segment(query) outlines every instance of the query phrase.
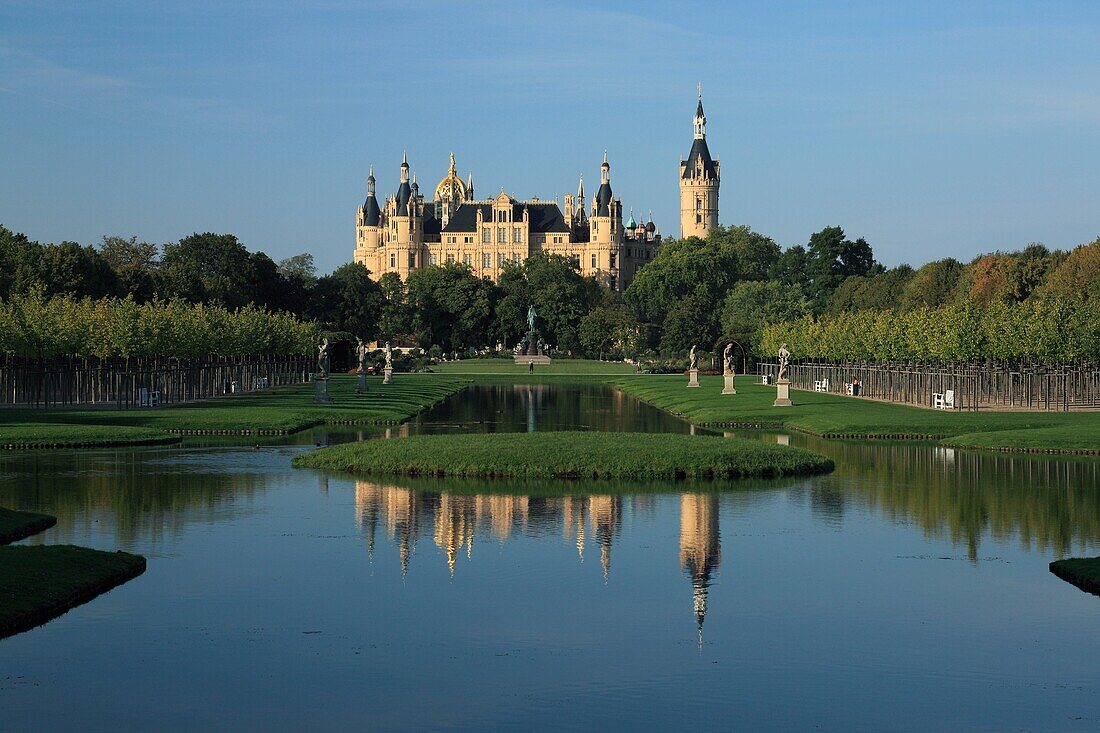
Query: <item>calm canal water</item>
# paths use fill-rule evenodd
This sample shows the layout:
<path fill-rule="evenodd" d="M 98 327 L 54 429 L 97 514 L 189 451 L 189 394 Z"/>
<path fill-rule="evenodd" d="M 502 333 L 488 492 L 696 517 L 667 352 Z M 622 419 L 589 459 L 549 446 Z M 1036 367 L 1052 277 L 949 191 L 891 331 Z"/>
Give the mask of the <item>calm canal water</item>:
<path fill-rule="evenodd" d="M 0 505 L 53 513 L 59 525 L 31 542 L 70 543 L 142 553 L 150 560 L 145 575 L 33 631 L 0 642 L 0 730 L 579 730 L 1094 731 L 1100 729 L 1100 601 L 1053 577 L 1046 564 L 1056 557 L 1100 552 L 1100 461 L 958 452 L 929 445 L 829 442 L 797 435 L 749 434 L 762 440 L 789 440 L 835 457 L 836 473 L 807 479 L 743 483 L 721 493 L 700 485 L 569 484 L 570 497 L 553 495 L 560 485 L 365 480 L 290 468 L 290 458 L 316 443 L 378 437 L 386 431 L 315 431 L 254 447 L 209 440 L 180 447 L 0 455 Z M 691 426 L 607 388 L 517 387 L 472 389 L 390 433 L 580 429 L 687 432 Z"/>

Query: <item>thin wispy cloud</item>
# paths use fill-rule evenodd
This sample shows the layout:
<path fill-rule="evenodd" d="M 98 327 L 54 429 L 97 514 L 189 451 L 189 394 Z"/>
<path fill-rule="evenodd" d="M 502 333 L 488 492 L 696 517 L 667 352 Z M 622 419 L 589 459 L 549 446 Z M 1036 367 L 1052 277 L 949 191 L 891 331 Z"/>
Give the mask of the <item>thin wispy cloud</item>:
<path fill-rule="evenodd" d="M 100 117 L 113 118 L 137 114 L 163 117 L 167 113 L 186 113 L 189 123 L 210 124 L 254 124 L 258 118 L 257 113 L 219 99 L 195 97 L 167 92 L 153 85 L 127 77 L 96 72 L 61 64 L 38 55 L 12 48 L 0 48 L 0 89 L 6 92 Z"/>

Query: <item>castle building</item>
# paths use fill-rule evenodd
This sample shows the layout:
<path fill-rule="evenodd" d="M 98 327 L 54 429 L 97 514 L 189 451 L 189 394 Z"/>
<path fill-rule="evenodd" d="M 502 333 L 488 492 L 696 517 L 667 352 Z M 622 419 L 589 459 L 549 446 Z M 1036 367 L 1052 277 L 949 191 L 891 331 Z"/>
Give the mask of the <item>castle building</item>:
<path fill-rule="evenodd" d="M 555 200 L 517 199 L 501 190 L 497 197 L 475 199 L 472 172 L 465 182 L 459 177 L 453 152 L 447 174 L 440 180 L 430 200 L 421 194 L 414 174 L 411 178 L 407 156 L 402 157 L 397 191 L 379 206 L 373 165 L 368 178 L 366 199 L 356 212 L 356 244 L 353 261 L 366 265 L 374 280 L 391 271 L 403 278 L 416 269 L 450 263 L 465 264 L 475 275 L 497 281 L 504 268 L 539 254 L 554 254 L 569 257 L 582 275 L 594 277 L 613 290 L 625 290 L 639 269 L 654 258 L 662 238 L 650 215 L 646 222 L 636 220 L 632 211 L 624 224 L 622 201 L 612 193 L 609 161 L 605 151 L 600 170 L 600 186 L 588 207 L 582 177 L 576 194 L 565 194 L 561 208 Z M 695 119 L 695 138 L 687 160 L 680 162 L 681 235 L 702 237 L 718 223 L 719 162 L 712 159 L 705 138 L 705 123 L 700 94 Z"/>
<path fill-rule="evenodd" d="M 613 195 L 610 179 L 610 165 L 605 152 L 601 168 L 601 184 L 588 212 L 582 177 L 576 194 L 564 196 L 564 212 L 556 201 L 518 200 L 502 191 L 496 197 L 480 200 L 474 198 L 472 173 L 464 183 L 457 172 L 453 153 L 448 171 L 429 200 L 420 194 L 414 175 L 410 182 L 408 158 L 402 160 L 398 190 L 379 207 L 372 167 L 368 181 L 367 198 L 356 214 L 357 239 L 354 260 L 365 264 L 374 278 L 393 271 L 403 278 L 418 268 L 455 262 L 469 267 L 475 275 L 497 280 L 505 267 L 541 253 L 568 256 L 583 276 L 593 276 L 612 289 L 625 289 L 638 269 L 653 258 L 661 239 L 654 222 L 637 223 L 632 215 L 624 227 L 621 200 Z"/>
<path fill-rule="evenodd" d="M 703 109 L 700 90 L 694 121 L 694 140 L 687 159 L 680 162 L 680 206 L 681 238 L 694 237 L 704 238 L 709 230 L 718 225 L 718 199 L 720 179 L 720 161 L 712 159 L 706 140 L 706 119 Z"/>

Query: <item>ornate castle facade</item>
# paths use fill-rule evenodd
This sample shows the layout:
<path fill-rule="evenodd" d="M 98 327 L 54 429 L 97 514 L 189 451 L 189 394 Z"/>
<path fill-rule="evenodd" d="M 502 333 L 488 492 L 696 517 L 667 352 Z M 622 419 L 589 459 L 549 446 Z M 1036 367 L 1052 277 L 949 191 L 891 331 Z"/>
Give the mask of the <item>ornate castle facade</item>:
<path fill-rule="evenodd" d="M 449 263 L 465 264 L 475 275 L 496 281 L 505 267 L 541 253 L 568 256 L 582 275 L 594 277 L 613 290 L 623 290 L 630 284 L 636 272 L 654 257 L 662 239 L 651 215 L 646 223 L 636 221 L 632 211 L 624 225 L 622 200 L 612 194 L 609 161 L 605 152 L 600 171 L 600 187 L 588 208 L 582 178 L 576 195 L 564 196 L 564 212 L 556 201 L 518 200 L 502 191 L 492 199 L 475 199 L 472 172 L 464 183 L 458 174 L 453 153 L 447 174 L 440 180 L 430 200 L 421 194 L 415 176 L 411 177 L 407 157 L 400 164 L 398 190 L 379 206 L 372 166 L 368 180 L 366 201 L 357 210 L 354 261 L 364 264 L 376 280 L 389 271 L 404 278 L 415 269 Z M 719 163 L 711 158 L 705 139 L 705 119 L 700 98 L 695 117 L 695 137 L 688 159 L 680 162 L 681 236 L 702 236 L 717 224 L 718 208 Z"/>

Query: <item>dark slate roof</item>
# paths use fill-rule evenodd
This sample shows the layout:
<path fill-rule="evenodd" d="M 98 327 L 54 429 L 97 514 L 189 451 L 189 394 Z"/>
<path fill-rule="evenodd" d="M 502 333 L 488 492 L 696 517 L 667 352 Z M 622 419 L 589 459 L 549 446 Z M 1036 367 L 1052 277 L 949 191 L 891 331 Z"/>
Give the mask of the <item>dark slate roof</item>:
<path fill-rule="evenodd" d="M 396 197 L 397 211 L 396 216 L 408 216 L 408 203 L 411 196 L 411 188 L 408 182 L 406 181 L 401 183 L 397 192 Z"/>
<path fill-rule="evenodd" d="M 369 194 L 366 199 L 363 206 L 364 222 L 365 226 L 378 226 L 380 222 L 380 209 L 376 198 L 373 194 Z"/>
<path fill-rule="evenodd" d="M 553 202 L 526 203 L 517 202 L 512 204 L 514 221 L 521 221 L 524 209 L 528 209 L 530 232 L 535 233 L 560 232 L 565 233 L 569 231 L 560 208 Z M 488 203 L 462 203 L 452 214 L 443 232 L 469 232 L 476 231 L 476 212 L 481 209 L 484 221 L 489 222 L 492 218 L 492 205 Z"/>
<path fill-rule="evenodd" d="M 440 234 L 442 227 L 441 219 L 437 218 L 436 209 L 432 202 L 426 202 L 423 208 L 422 229 L 425 241 L 432 242 L 436 242 L 440 241 Z"/>
<path fill-rule="evenodd" d="M 695 177 L 696 163 L 697 159 L 701 159 L 705 178 L 713 179 L 717 178 L 717 172 L 705 139 L 695 139 L 691 148 L 682 178 L 686 179 Z"/>
<path fill-rule="evenodd" d="M 602 183 L 596 194 L 597 211 L 596 215 L 601 217 L 610 215 L 609 205 L 612 199 L 612 191 L 609 183 Z"/>
<path fill-rule="evenodd" d="M 698 117 L 704 117 L 703 107 L 701 101 L 701 96 L 698 101 L 697 110 L 695 116 Z"/>

